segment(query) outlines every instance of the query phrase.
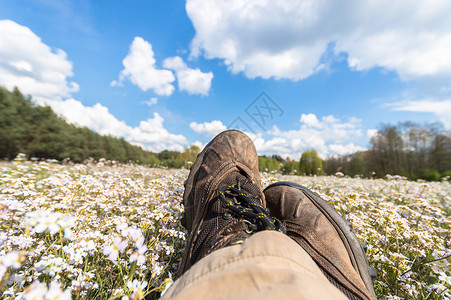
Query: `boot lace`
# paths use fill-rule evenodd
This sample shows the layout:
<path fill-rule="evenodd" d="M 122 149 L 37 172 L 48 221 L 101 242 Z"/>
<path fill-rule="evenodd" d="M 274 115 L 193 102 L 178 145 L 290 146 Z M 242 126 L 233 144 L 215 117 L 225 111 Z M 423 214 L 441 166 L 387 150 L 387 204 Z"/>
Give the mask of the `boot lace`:
<path fill-rule="evenodd" d="M 235 215 L 243 218 L 252 232 L 256 232 L 264 230 L 276 230 L 286 235 L 286 229 L 283 223 L 276 218 L 271 217 L 268 209 L 262 206 L 261 197 L 253 195 L 242 189 L 245 184 L 249 183 L 247 179 L 243 181 L 238 181 L 236 185 L 224 186 L 219 191 L 219 197 L 225 207 L 231 210 Z"/>

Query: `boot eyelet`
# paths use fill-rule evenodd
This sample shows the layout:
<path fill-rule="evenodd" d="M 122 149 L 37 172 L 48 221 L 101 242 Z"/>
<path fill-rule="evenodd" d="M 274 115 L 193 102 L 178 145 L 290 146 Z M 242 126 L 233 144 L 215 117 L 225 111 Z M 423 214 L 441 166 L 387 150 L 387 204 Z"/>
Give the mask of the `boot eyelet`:
<path fill-rule="evenodd" d="M 246 228 L 245 232 L 248 234 L 252 234 L 253 231 L 252 230 L 248 228 L 247 230 Z"/>
<path fill-rule="evenodd" d="M 232 214 L 228 211 L 227 211 L 223 214 L 223 218 L 227 220 L 232 218 Z"/>

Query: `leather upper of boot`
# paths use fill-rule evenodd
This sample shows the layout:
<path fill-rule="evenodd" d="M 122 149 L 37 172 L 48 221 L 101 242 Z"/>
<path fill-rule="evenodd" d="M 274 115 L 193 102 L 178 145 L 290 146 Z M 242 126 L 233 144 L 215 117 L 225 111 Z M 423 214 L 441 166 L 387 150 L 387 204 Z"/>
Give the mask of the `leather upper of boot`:
<path fill-rule="evenodd" d="M 212 251 L 245 239 L 250 235 L 249 227 L 244 219 L 235 215 L 230 211 L 219 197 L 220 191 L 232 186 L 238 185 L 241 189 L 255 205 L 265 207 L 264 195 L 261 188 L 261 180 L 258 168 L 258 158 L 254 144 L 246 134 L 233 130 L 221 133 L 209 143 L 199 155 L 192 167 L 186 183 L 184 196 L 185 216 L 184 225 L 189 233 L 186 249 L 177 276 L 180 276 L 196 262 Z"/>
<path fill-rule="evenodd" d="M 186 228 L 190 233 L 194 224 L 198 224 L 203 217 L 207 203 L 217 191 L 222 183 L 230 173 L 235 172 L 240 173 L 261 190 L 261 179 L 258 167 L 258 158 L 255 147 L 251 139 L 244 133 L 234 130 L 230 130 L 222 133 L 215 137 L 205 148 L 191 168 L 191 170 L 196 169 L 194 174 L 190 174 L 185 186 L 184 203 L 185 208 Z M 264 205 L 265 201 L 263 193 L 260 194 Z M 193 180 L 190 180 L 191 175 Z"/>
<path fill-rule="evenodd" d="M 290 186 L 279 185 L 266 189 L 265 194 L 268 208 L 273 216 L 280 219 L 286 226 L 288 235 L 301 245 L 312 257 L 322 270 L 326 272 L 343 286 L 361 299 L 374 299 L 370 295 L 360 275 L 356 272 L 347 249 L 344 244 L 346 241 L 341 238 L 330 219 L 316 206 L 305 192 Z"/>

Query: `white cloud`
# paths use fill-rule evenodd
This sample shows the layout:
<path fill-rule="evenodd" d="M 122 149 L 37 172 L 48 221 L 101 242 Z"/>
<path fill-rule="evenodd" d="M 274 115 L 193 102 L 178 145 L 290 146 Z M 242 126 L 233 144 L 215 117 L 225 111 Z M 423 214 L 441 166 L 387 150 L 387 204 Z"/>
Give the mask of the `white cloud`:
<path fill-rule="evenodd" d="M 65 53 L 58 49 L 54 51 L 28 28 L 8 20 L 0 20 L 0 84 L 11 90 L 15 85 L 25 94 L 31 94 L 37 103 L 50 105 L 57 114 L 62 115 L 67 121 L 81 126 L 85 126 L 101 134 L 108 134 L 119 137 L 123 137 L 130 142 L 141 145 L 148 150 L 159 151 L 166 149 L 175 150 L 183 150 L 184 146 L 188 144 L 184 136 L 170 133 L 163 125 L 164 120 L 158 113 L 154 113 L 153 117 L 141 122 L 138 127 L 132 127 L 119 120 L 109 112 L 108 108 L 99 103 L 92 106 L 86 106 L 79 101 L 70 97 L 70 93 L 78 88 L 76 83 L 68 81 L 68 77 L 72 76 L 72 64 L 68 61 Z M 151 103 L 157 100 L 150 99 Z"/>
<path fill-rule="evenodd" d="M 334 53 L 344 52 L 348 54 L 348 62 L 351 67 L 361 71 L 376 67 L 381 67 L 397 72 L 402 79 L 411 79 L 435 76 L 451 78 L 451 56 L 448 51 L 451 47 L 451 2 L 446 0 L 429 1 L 425 0 L 413 1 L 402 0 L 394 2 L 389 0 L 371 1 L 360 1 L 354 0 L 343 2 L 320 0 L 304 0 L 298 1 L 286 0 L 272 1 L 234 0 L 220 1 L 198 0 L 187 0 L 186 9 L 196 31 L 191 47 L 191 55 L 222 59 L 232 72 L 242 72 L 249 77 L 303 79 L 323 68 L 321 58 L 330 44 L 334 45 Z"/>
<path fill-rule="evenodd" d="M 166 58 L 163 62 L 163 66 L 168 69 L 172 69 L 176 71 L 183 70 L 188 68 L 187 66 L 181 57 L 177 56 L 173 57 Z"/>
<path fill-rule="evenodd" d="M 206 143 L 203 143 L 199 141 L 195 141 L 195 142 L 191 144 L 194 145 L 198 147 L 199 147 L 200 151 L 201 150 L 206 146 Z"/>
<path fill-rule="evenodd" d="M 171 84 L 175 79 L 173 74 L 171 71 L 162 69 L 157 69 L 155 65 L 156 61 L 154 55 L 151 44 L 140 37 L 135 37 L 130 47 L 129 53 L 123 60 L 124 69 L 119 73 L 119 81 L 112 81 L 111 85 L 116 86 L 121 84 L 125 79 L 129 79 L 133 84 L 138 86 L 142 91 L 146 91 L 152 89 L 156 94 L 168 96 L 172 94 L 174 90 L 174 86 Z"/>
<path fill-rule="evenodd" d="M 346 144 L 332 144 L 328 145 L 328 148 L 329 152 L 335 155 L 343 155 L 351 153 L 356 153 L 354 152 L 365 150 L 363 147 L 356 145 L 353 143 L 350 143 Z"/>
<path fill-rule="evenodd" d="M 257 134 L 251 134 L 247 133 L 255 143 L 257 150 L 260 154 L 278 154 L 284 157 L 289 157 L 293 159 L 299 159 L 302 153 L 307 150 L 315 149 L 323 159 L 330 155 L 341 155 L 356 152 L 364 149 L 362 146 L 355 145 L 352 141 L 362 136 L 361 120 L 354 118 L 350 118 L 346 121 L 342 121 L 335 117 L 330 115 L 319 118 L 314 114 L 302 114 L 300 118 L 300 124 L 299 129 L 284 131 L 275 126 L 265 134 L 270 136 L 266 140 L 261 133 Z"/>
<path fill-rule="evenodd" d="M 308 126 L 313 127 L 319 128 L 321 125 L 315 114 L 310 113 L 308 114 L 302 114 L 300 120 L 301 123 L 303 123 Z"/>
<path fill-rule="evenodd" d="M 110 135 L 118 137 L 122 137 L 132 144 L 139 145 L 148 150 L 158 152 L 166 149 L 171 150 L 181 151 L 187 146 L 188 142 L 184 136 L 170 133 L 163 125 L 164 120 L 159 114 L 155 112 L 152 118 L 140 122 L 139 126 L 135 127 L 131 127 L 124 122 L 119 120 L 109 112 L 108 108 L 99 103 L 92 106 L 84 106 L 79 100 L 72 99 L 53 101 L 45 101 L 45 104 L 50 105 L 55 112 L 65 117 L 67 121 L 80 126 L 85 126 L 101 134 Z"/>
<path fill-rule="evenodd" d="M 319 117 L 311 113 L 300 115 L 300 123 L 298 129 L 284 131 L 275 126 L 270 130 L 264 133 L 255 133 L 245 132 L 253 141 L 259 154 L 278 154 L 285 158 L 299 159 L 305 150 L 315 149 L 322 158 L 332 155 L 342 155 L 364 150 L 364 148 L 353 143 L 356 139 L 362 137 L 362 131 L 361 120 L 353 117 L 343 121 L 331 115 Z M 219 120 L 214 121 L 201 123 L 194 122 L 190 123 L 191 129 L 198 133 L 203 134 L 211 138 L 228 128 Z"/>
<path fill-rule="evenodd" d="M 78 85 L 74 82 L 67 81 L 67 78 L 73 75 L 71 62 L 67 60 L 67 56 L 65 52 L 59 49 L 52 49 L 41 41 L 42 40 L 28 28 L 18 24 L 10 20 L 0 20 L 0 84 L 9 89 L 18 86 L 24 94 L 30 94 L 37 98 L 59 99 L 70 96 L 70 93 L 78 90 Z"/>
<path fill-rule="evenodd" d="M 188 143 L 186 139 L 183 135 L 178 135 L 170 133 L 163 125 L 164 120 L 159 114 L 155 112 L 154 114 L 154 118 L 147 119 L 146 121 L 141 121 L 138 127 L 131 128 L 131 134 L 127 136 L 127 140 L 135 144 L 141 145 L 145 148 L 154 151 L 159 152 L 166 149 L 171 150 L 181 151 L 185 148 Z"/>
<path fill-rule="evenodd" d="M 440 101 L 426 100 L 419 100 L 417 101 L 410 101 L 404 102 L 397 104 L 394 110 L 403 111 L 423 112 L 427 112 L 437 114 L 445 114 L 449 116 L 451 115 L 451 100 Z"/>
<path fill-rule="evenodd" d="M 437 116 L 440 121 L 449 129 L 451 129 L 451 118 L 450 120 L 451 112 L 451 100 L 444 100 L 440 101 L 434 100 L 412 100 L 410 101 L 403 101 L 392 105 L 392 109 L 398 111 L 406 111 L 426 113 L 431 113 Z"/>
<path fill-rule="evenodd" d="M 85 126 L 101 134 L 107 134 L 121 137 L 125 137 L 129 134 L 130 128 L 125 122 L 119 120 L 109 112 L 108 108 L 98 103 L 92 106 L 85 106 L 78 100 L 71 98 L 70 99 L 53 101 L 47 100 L 43 103 L 51 106 L 56 113 L 63 116 L 69 122 L 81 126 Z"/>
<path fill-rule="evenodd" d="M 158 98 L 154 97 L 150 98 L 149 100 L 145 101 L 142 102 L 142 103 L 147 105 L 150 106 L 154 105 L 158 103 Z"/>
<path fill-rule="evenodd" d="M 377 134 L 378 130 L 376 129 L 369 129 L 366 131 L 367 135 L 367 136 L 369 140 L 374 136 Z"/>
<path fill-rule="evenodd" d="M 192 122 L 190 124 L 190 128 L 196 132 L 199 133 L 207 135 L 209 137 L 213 137 L 220 133 L 221 132 L 227 129 L 227 128 L 222 122 L 218 120 L 213 120 L 215 121 L 202 123 Z"/>
<path fill-rule="evenodd" d="M 190 94 L 198 94 L 202 95 L 207 96 L 211 87 L 211 82 L 213 78 L 213 73 L 211 72 L 205 73 L 199 70 L 198 68 L 194 69 L 189 68 L 183 61 L 181 57 L 175 56 L 176 57 L 171 57 L 164 60 L 163 65 L 165 68 L 174 70 L 176 73 L 178 84 L 179 90 L 186 91 Z"/>
<path fill-rule="evenodd" d="M 166 149 L 180 151 L 184 149 L 187 144 L 186 138 L 182 135 L 173 134 L 167 131 L 163 125 L 164 119 L 158 113 L 154 113 L 152 118 L 140 122 L 139 126 L 135 127 L 131 127 L 124 122 L 119 120 L 109 112 L 108 108 L 98 103 L 91 107 L 85 106 L 80 102 L 74 99 L 67 99 L 69 100 L 51 102 L 49 103 L 56 112 L 64 116 L 70 122 L 81 126 L 85 126 L 101 134 L 123 137 L 129 142 L 133 144 L 139 145 L 148 150 L 158 152 Z"/>

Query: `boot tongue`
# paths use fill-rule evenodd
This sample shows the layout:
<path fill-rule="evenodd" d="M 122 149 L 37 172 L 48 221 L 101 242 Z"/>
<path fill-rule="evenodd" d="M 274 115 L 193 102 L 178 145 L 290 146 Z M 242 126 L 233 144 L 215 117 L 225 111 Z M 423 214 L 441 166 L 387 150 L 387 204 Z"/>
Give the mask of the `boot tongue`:
<path fill-rule="evenodd" d="M 238 172 L 232 172 L 220 183 L 219 187 L 221 188 L 225 186 L 237 186 L 238 183 L 240 183 L 240 188 L 245 191 L 254 196 L 258 196 L 261 200 L 261 204 L 265 205 L 264 195 L 260 187 L 253 183 L 246 177 L 242 174 Z"/>

